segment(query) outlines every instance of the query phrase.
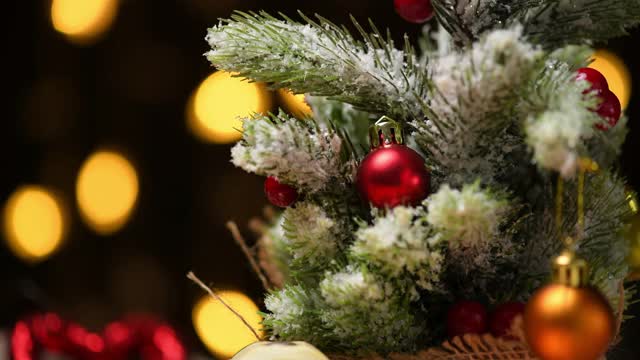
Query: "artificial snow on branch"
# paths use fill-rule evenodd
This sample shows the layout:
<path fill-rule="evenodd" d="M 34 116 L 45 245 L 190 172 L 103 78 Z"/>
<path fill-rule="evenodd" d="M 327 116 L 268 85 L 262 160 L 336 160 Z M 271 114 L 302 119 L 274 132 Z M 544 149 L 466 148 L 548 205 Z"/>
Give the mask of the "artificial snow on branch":
<path fill-rule="evenodd" d="M 572 177 L 576 172 L 579 156 L 588 156 L 585 141 L 597 135 L 594 125 L 603 121 L 597 114 L 590 110 L 597 106 L 597 97 L 592 93 L 585 93 L 590 85 L 585 81 L 576 81 L 574 71 L 565 63 L 550 58 L 542 69 L 540 75 L 536 77 L 526 92 L 530 96 L 521 98 L 519 110 L 525 119 L 524 126 L 527 144 L 533 149 L 533 161 L 543 168 L 557 171 L 565 178 Z"/>
<path fill-rule="evenodd" d="M 321 315 L 323 321 L 332 332 L 336 339 L 338 348 L 350 352 L 361 350 L 368 352 L 378 352 L 385 353 L 395 351 L 410 351 L 416 348 L 416 341 L 423 330 L 418 324 L 409 306 L 408 299 L 390 283 L 378 278 L 363 267 L 350 266 L 342 271 L 328 274 L 320 284 L 321 295 L 328 306 Z"/>
<path fill-rule="evenodd" d="M 349 251 L 361 261 L 380 268 L 383 273 L 392 278 L 399 278 L 408 277 L 413 278 L 417 287 L 429 290 L 435 290 L 440 287 L 440 273 L 443 267 L 445 243 L 440 235 L 434 231 L 425 218 L 426 213 L 423 207 L 414 208 L 399 206 L 385 213 L 375 217 L 372 225 L 362 227 L 356 234 L 356 240 Z"/>
<path fill-rule="evenodd" d="M 311 272 L 322 273 L 331 261 L 337 255 L 340 248 L 344 246 L 343 241 L 349 230 L 341 227 L 340 223 L 329 217 L 321 207 L 309 201 L 298 202 L 295 207 L 287 208 L 283 214 L 283 226 L 285 244 L 291 255 L 290 269 L 294 272 L 310 273 Z"/>
<path fill-rule="evenodd" d="M 440 22 L 460 44 L 469 45 L 485 32 L 496 28 L 516 24 L 525 24 L 524 34 L 534 42 L 543 45 L 547 48 L 567 44 L 586 43 L 592 41 L 601 41 L 627 34 L 627 29 L 640 23 L 640 0 L 515 0 L 511 1 L 479 0 L 431 0 Z"/>
<path fill-rule="evenodd" d="M 307 23 L 303 24 L 283 16 L 284 20 L 275 18 L 263 12 L 258 14 L 237 12 L 229 19 L 210 29 L 206 38 L 212 50 L 204 54 L 214 66 L 227 71 L 235 72 L 254 80 L 267 82 L 276 87 L 290 88 L 293 92 L 332 97 L 338 100 L 352 104 L 369 112 L 389 115 L 401 119 L 419 118 L 423 116 L 422 104 L 426 93 L 428 82 L 426 71 L 418 63 L 409 44 L 404 51 L 396 50 L 392 41 L 375 30 L 372 35 L 361 31 L 364 41 L 355 40 L 346 30 L 320 17 L 317 21 L 304 17 Z"/>
<path fill-rule="evenodd" d="M 432 61 L 431 65 L 434 90 L 428 105 L 432 112 L 426 122 L 418 119 L 411 123 L 416 130 L 414 134 L 417 142 L 428 155 L 427 161 L 434 172 L 447 176 L 445 182 L 455 185 L 473 182 L 477 176 L 489 181 L 504 168 L 504 158 L 518 147 L 519 139 L 508 132 L 513 120 L 512 113 L 519 96 L 519 91 L 528 81 L 544 54 L 523 38 L 520 26 L 514 28 L 490 32 L 468 50 L 451 52 Z"/>
<path fill-rule="evenodd" d="M 480 189 L 479 182 L 470 185 L 466 185 L 461 190 L 451 189 L 448 185 L 444 185 L 426 201 L 428 205 L 428 213 L 425 219 L 438 230 L 447 242 L 453 262 L 467 271 L 479 267 L 486 271 L 490 266 L 494 257 L 506 256 L 509 252 L 509 239 L 503 239 L 499 231 L 499 225 L 505 221 L 505 216 L 508 211 L 508 202 L 502 197 L 489 191 Z M 494 251 L 488 251 L 493 247 Z"/>
<path fill-rule="evenodd" d="M 284 183 L 292 185 L 301 190 L 312 193 L 322 190 L 333 180 L 345 184 L 351 181 L 355 167 L 355 162 L 348 160 L 349 154 L 343 147 L 343 140 L 335 131 L 309 120 L 302 121 L 281 113 L 279 115 L 257 116 L 252 119 L 246 119 L 243 123 L 243 138 L 231 151 L 233 164 L 249 172 L 264 176 L 272 176 Z"/>

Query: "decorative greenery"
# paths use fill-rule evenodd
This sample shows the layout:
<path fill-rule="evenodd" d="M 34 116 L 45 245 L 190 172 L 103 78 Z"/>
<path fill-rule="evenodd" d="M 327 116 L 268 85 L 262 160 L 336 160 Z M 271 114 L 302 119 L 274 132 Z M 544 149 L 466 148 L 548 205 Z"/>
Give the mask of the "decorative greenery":
<path fill-rule="evenodd" d="M 607 133 L 593 129 L 602 119 L 592 111 L 598 100 L 592 93 L 583 94 L 589 84 L 576 80 L 575 71 L 588 63 L 592 50 L 585 44 L 623 34 L 627 28 L 640 22 L 640 0 L 522 0 L 508 1 L 432 0 L 440 26 L 425 28 L 419 53 L 406 41 L 401 51 L 371 23 L 371 34 L 355 22 L 359 37 L 319 16 L 313 19 L 300 14 L 302 21 L 260 13 L 237 13 L 210 29 L 206 38 L 212 49 L 205 54 L 215 67 L 273 86 L 307 94 L 315 115 L 299 121 L 285 114 L 252 117 L 243 123 L 243 140 L 232 149 L 232 163 L 251 173 L 273 177 L 298 189 L 302 199 L 284 212 L 281 219 L 269 228 L 270 250 L 288 283 L 267 295 L 264 326 L 271 339 L 308 341 L 326 351 L 350 354 L 409 352 L 438 344 L 445 336 L 441 323 L 447 307 L 457 299 L 476 299 L 491 305 L 514 300 L 525 301 L 549 276 L 551 258 L 560 251 L 562 237 L 576 234 L 576 177 L 581 157 L 597 160 L 602 171 L 588 176 L 584 193 L 585 227 L 576 249 L 593 267 L 591 283 L 603 290 L 614 308 L 620 303 L 620 285 L 626 275 L 624 229 L 629 212 L 624 181 L 614 169 L 626 132 L 626 117 Z M 423 154 L 431 173 L 432 194 L 419 206 L 374 210 L 358 198 L 354 185 L 357 167 L 367 151 L 367 126 L 380 115 L 392 116 L 405 127 L 407 144 Z M 564 178 L 563 222 L 557 226 L 555 192 L 557 178 Z M 472 346 L 499 346 L 481 339 L 450 345 L 441 358 L 458 358 L 448 353 Z"/>

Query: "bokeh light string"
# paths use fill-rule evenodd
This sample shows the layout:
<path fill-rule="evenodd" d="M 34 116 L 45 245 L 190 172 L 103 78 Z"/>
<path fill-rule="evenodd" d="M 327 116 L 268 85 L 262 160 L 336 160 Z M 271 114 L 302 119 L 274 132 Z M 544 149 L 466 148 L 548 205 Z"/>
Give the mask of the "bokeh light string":
<path fill-rule="evenodd" d="M 80 169 L 76 184 L 76 198 L 82 218 L 93 230 L 102 235 L 109 235 L 119 230 L 129 219 L 136 205 L 139 191 L 139 182 L 137 173 L 134 167 L 128 159 L 118 152 L 102 150 L 89 156 Z"/>
<path fill-rule="evenodd" d="M 39 262 L 49 257 L 62 246 L 67 230 L 67 213 L 62 201 L 54 192 L 42 186 L 28 185 L 18 188 L 9 198 L 4 209 L 4 229 L 6 241 L 9 248 L 16 256 L 27 262 Z"/>
<path fill-rule="evenodd" d="M 222 71 L 217 71 L 209 76 L 200 84 L 192 95 L 187 105 L 187 124 L 192 133 L 202 141 L 212 143 L 232 143 L 240 138 L 242 125 L 240 118 L 251 116 L 257 113 L 265 113 L 271 108 L 272 99 L 264 84 L 250 82 L 245 79 L 237 77 L 234 74 Z"/>
<path fill-rule="evenodd" d="M 78 44 L 91 44 L 100 38 L 111 26 L 117 14 L 119 4 L 119 0 L 52 0 L 51 7 L 51 19 L 54 29 L 63 34 L 72 42 Z"/>

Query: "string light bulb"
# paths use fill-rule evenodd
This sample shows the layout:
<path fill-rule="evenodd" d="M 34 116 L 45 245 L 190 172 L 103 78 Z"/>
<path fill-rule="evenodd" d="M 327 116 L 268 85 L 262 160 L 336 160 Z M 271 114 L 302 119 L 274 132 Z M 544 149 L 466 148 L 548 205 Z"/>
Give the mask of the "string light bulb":
<path fill-rule="evenodd" d="M 51 7 L 51 19 L 54 29 L 63 34 L 71 41 L 75 43 L 82 44 L 92 43 L 107 31 L 113 22 L 116 16 L 118 8 L 118 0 L 52 0 Z"/>
<path fill-rule="evenodd" d="M 267 112 L 271 106 L 271 96 L 263 84 L 250 82 L 245 79 L 235 77 L 230 73 L 222 71 L 217 71 L 205 79 L 198 87 L 189 100 L 187 107 L 187 119 L 188 127 L 195 136 L 203 141 L 213 143 L 231 143 L 240 139 L 242 125 L 241 118 L 250 116 L 254 114 Z"/>
<path fill-rule="evenodd" d="M 49 257 L 61 247 L 67 230 L 66 212 L 60 199 L 50 190 L 40 186 L 28 185 L 19 188 L 10 196 L 4 209 L 4 230 L 8 246 L 16 256 L 27 262 L 36 263 Z"/>

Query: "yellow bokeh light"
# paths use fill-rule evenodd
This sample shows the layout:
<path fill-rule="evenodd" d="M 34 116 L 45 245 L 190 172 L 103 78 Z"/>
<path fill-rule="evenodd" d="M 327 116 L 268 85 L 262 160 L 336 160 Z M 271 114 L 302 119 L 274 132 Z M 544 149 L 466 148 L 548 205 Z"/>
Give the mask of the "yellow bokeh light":
<path fill-rule="evenodd" d="M 100 234 L 107 235 L 119 230 L 127 221 L 136 205 L 139 189 L 138 177 L 132 164 L 123 156 L 115 152 L 107 151 L 100 151 L 91 155 L 81 167 L 76 184 L 76 196 L 81 215 L 87 224 Z"/>
<path fill-rule="evenodd" d="M 270 95 L 263 84 L 251 83 L 240 78 L 233 77 L 230 73 L 219 71 L 212 74 L 199 85 L 189 101 L 187 112 L 187 119 L 189 127 L 197 137 L 207 142 L 220 143 L 230 143 L 237 140 L 242 136 L 239 130 L 243 127 L 240 118 L 257 113 L 263 113 L 269 110 L 271 103 Z"/>
<path fill-rule="evenodd" d="M 87 43 L 96 39 L 106 31 L 112 23 L 116 15 L 118 7 L 118 0 L 52 0 L 51 11 L 51 17 L 54 28 L 61 33 L 66 35 L 70 40 L 80 43 Z"/>
<path fill-rule="evenodd" d="M 54 253 L 62 244 L 66 230 L 65 214 L 62 204 L 51 191 L 39 186 L 29 186 L 20 187 L 9 198 L 4 210 L 4 228 L 8 246 L 18 257 L 29 262 L 37 262 L 45 259 Z"/>
<path fill-rule="evenodd" d="M 246 346 L 257 341 L 253 334 L 240 319 L 220 302 L 204 296 L 195 306 L 192 313 L 193 321 L 196 332 L 201 340 L 212 353 L 222 358 L 229 358 Z M 258 332 L 261 327 L 262 318 L 258 313 L 259 309 L 253 301 L 242 293 L 234 291 L 221 291 L 217 294 L 237 312 Z"/>
<path fill-rule="evenodd" d="M 622 109 L 626 109 L 630 99 L 632 83 L 631 82 L 631 77 L 628 69 L 622 60 L 618 56 L 611 52 L 606 50 L 597 50 L 593 57 L 594 61 L 588 66 L 597 70 L 603 74 L 607 80 L 610 90 L 617 96 L 621 103 Z"/>
<path fill-rule="evenodd" d="M 286 109 L 293 115 L 299 118 L 303 118 L 312 115 L 312 110 L 310 106 L 306 103 L 304 94 L 294 94 L 290 91 L 282 89 L 281 88 L 278 92 Z"/>

